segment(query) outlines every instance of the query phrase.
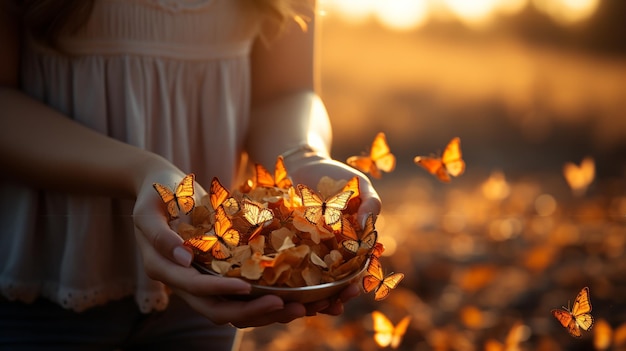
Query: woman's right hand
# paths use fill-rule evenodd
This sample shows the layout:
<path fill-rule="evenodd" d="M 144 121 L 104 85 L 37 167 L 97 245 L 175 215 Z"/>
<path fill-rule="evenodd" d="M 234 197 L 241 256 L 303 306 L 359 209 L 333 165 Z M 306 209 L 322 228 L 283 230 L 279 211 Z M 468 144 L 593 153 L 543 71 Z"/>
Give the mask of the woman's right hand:
<path fill-rule="evenodd" d="M 154 182 L 165 184 L 176 184 L 184 177 L 184 173 L 174 168 L 168 171 L 161 171 L 153 173 L 143 181 L 138 190 L 134 210 L 135 235 L 147 275 L 151 278 L 162 282 L 180 296 L 193 308 L 217 324 L 229 323 L 240 328 L 266 325 L 278 322 L 286 323 L 306 315 L 311 315 L 328 307 L 327 303 L 321 302 L 317 305 L 304 305 L 297 303 L 284 303 L 278 296 L 265 296 L 249 301 L 230 300 L 221 297 L 225 295 L 245 295 L 250 293 L 251 285 L 240 279 L 214 276 L 203 274 L 190 266 L 193 256 L 191 250 L 183 244 L 182 238 L 170 228 L 162 200 L 152 186 Z M 206 191 L 197 185 L 196 190 L 196 198 L 200 198 Z"/>

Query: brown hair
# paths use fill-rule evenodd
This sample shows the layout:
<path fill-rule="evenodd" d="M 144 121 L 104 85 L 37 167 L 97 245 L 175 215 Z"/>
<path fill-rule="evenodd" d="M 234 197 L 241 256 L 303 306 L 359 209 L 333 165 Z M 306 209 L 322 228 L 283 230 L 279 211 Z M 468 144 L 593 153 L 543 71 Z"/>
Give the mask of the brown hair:
<path fill-rule="evenodd" d="M 95 0 L 17 0 L 25 28 L 34 38 L 54 46 L 59 35 L 76 31 L 88 21 Z M 311 0 L 251 0 L 262 12 L 267 13 L 276 27 L 282 29 L 285 23 L 292 19 L 302 24 L 304 19 L 298 15 L 299 11 L 303 10 L 302 5 L 311 6 Z"/>

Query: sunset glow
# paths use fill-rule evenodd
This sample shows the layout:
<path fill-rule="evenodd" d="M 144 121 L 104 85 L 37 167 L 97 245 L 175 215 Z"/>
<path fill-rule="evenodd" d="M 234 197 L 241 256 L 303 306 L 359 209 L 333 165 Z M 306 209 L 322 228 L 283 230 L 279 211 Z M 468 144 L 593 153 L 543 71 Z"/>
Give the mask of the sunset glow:
<path fill-rule="evenodd" d="M 483 27 L 503 16 L 516 14 L 529 6 L 533 7 L 558 22 L 564 24 L 571 24 L 586 20 L 594 14 L 599 4 L 599 0 L 476 0 L 470 1 L 460 0 L 327 0 L 321 3 L 324 13 L 335 14 L 347 21 L 357 23 L 372 19 L 377 21 L 389 29 L 406 31 L 418 28 L 430 21 L 445 18 L 453 18 L 471 27 Z"/>

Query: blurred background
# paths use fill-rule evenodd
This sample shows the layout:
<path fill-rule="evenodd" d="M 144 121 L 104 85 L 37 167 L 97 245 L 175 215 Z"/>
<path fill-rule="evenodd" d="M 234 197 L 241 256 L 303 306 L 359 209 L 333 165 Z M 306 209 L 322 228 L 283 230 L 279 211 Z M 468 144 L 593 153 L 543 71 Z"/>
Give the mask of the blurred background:
<path fill-rule="evenodd" d="M 412 319 L 398 350 L 626 350 L 626 131 L 626 40 L 624 29 L 626 1 L 612 0 L 320 0 L 320 91 L 330 113 L 334 130 L 333 156 L 341 161 L 352 155 L 367 154 L 377 132 L 384 132 L 398 163 L 394 171 L 372 180 L 384 203 L 377 225 L 380 240 L 387 248 L 382 262 L 387 271 L 405 272 L 406 277 L 385 301 L 377 301 L 365 294 L 346 305 L 346 313 L 339 317 L 317 316 L 281 325 L 246 330 L 241 350 L 376 350 L 384 347 L 375 342 L 371 311 L 382 311 L 394 325 L 407 315 Z M 459 136 L 467 171 L 450 183 L 442 183 L 412 162 L 415 155 L 440 155 L 449 140 Z M 551 314 L 549 310 L 569 305 L 584 286 L 590 287 L 595 326 L 581 338 L 572 338 Z M 580 165 L 584 158 L 593 160 L 594 172 L 579 184 L 566 182 L 564 164 Z"/>

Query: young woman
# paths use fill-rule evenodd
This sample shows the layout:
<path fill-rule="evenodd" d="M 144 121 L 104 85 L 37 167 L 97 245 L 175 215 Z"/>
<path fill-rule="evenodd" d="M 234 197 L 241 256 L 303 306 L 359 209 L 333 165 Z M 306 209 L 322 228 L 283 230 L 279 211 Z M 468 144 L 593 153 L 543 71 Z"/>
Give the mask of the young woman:
<path fill-rule="evenodd" d="M 152 183 L 175 184 L 187 173 L 195 173 L 198 185 L 207 185 L 215 175 L 226 185 L 233 185 L 243 155 L 270 168 L 281 153 L 294 182 L 315 185 L 322 175 L 347 179 L 359 173 L 330 157 L 330 125 L 322 102 L 315 93 L 314 50 L 314 4 L 307 1 L 267 0 L 13 0 L 0 4 L 0 159 L 2 171 L 0 182 L 0 347 L 14 350 L 58 347 L 63 350 L 102 349 L 231 349 L 237 328 L 283 322 L 318 313 L 341 314 L 343 302 L 358 294 L 358 286 L 347 288 L 338 298 L 309 304 L 285 303 L 277 296 L 266 296 L 247 302 L 224 300 L 220 295 L 249 293 L 250 284 L 238 279 L 202 275 L 190 266 L 192 254 L 169 227 L 163 205 Z M 380 200 L 368 180 L 360 174 L 364 201 L 359 211 L 362 216 L 380 211 Z M 308 20 L 305 31 L 293 21 L 294 17 Z"/>

